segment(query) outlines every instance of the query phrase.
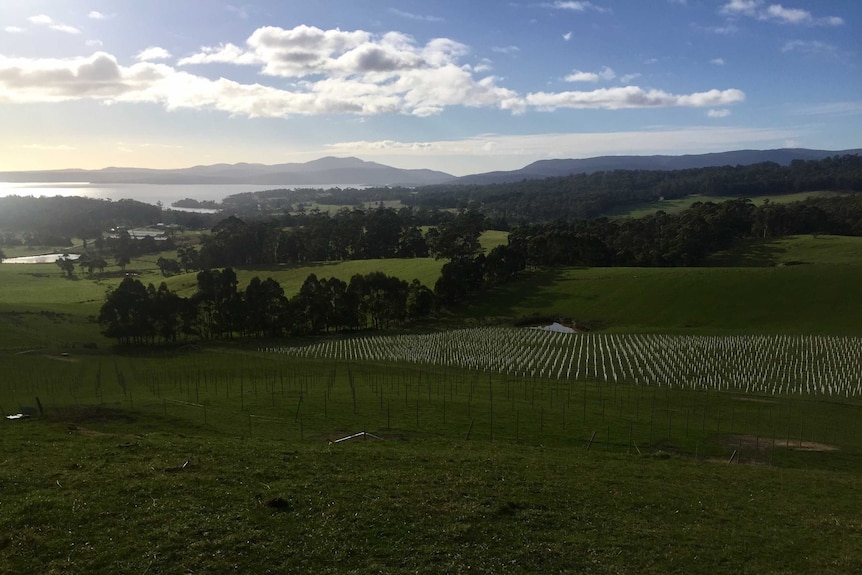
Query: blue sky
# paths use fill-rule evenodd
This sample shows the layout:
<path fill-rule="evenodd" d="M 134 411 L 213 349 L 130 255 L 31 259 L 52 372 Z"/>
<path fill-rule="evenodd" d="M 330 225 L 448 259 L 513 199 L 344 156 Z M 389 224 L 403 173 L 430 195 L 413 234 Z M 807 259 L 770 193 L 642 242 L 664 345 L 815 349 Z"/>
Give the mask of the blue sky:
<path fill-rule="evenodd" d="M 302 162 L 329 155 L 352 156 L 406 168 L 430 167 L 458 175 L 523 166 L 535 160 L 617 154 L 698 153 L 746 148 L 804 147 L 835 150 L 862 147 L 862 1 L 832 0 L 544 0 L 301 0 L 236 1 L 204 0 L 3 0 L 0 13 L 0 170 L 125 166 L 161 168 L 232 162 Z"/>

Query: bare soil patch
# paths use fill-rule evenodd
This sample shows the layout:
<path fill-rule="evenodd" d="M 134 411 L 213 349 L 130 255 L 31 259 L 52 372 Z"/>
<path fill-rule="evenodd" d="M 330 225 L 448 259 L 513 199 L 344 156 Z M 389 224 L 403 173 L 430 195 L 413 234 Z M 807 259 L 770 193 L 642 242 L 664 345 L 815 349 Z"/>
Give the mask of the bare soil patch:
<path fill-rule="evenodd" d="M 72 425 L 100 423 L 122 422 L 129 423 L 134 422 L 135 418 L 129 413 L 123 410 L 104 406 L 94 406 L 79 405 L 75 406 L 69 406 L 46 409 L 45 416 L 46 421 L 54 423 L 64 423 Z"/>
<path fill-rule="evenodd" d="M 44 357 L 51 360 L 67 362 L 76 362 L 80 360 L 71 357 L 67 355 L 45 355 Z"/>
<path fill-rule="evenodd" d="M 776 402 L 772 400 L 762 398 L 750 397 L 738 396 L 734 398 L 735 400 L 749 402 L 765 404 L 775 404 Z"/>
<path fill-rule="evenodd" d="M 732 435 L 722 439 L 722 444 L 729 448 L 737 448 L 741 446 L 744 449 L 756 449 L 764 451 L 773 447 L 773 439 L 770 437 L 750 435 Z M 835 446 L 811 441 L 800 441 L 799 439 L 783 438 L 775 438 L 774 443 L 775 448 L 788 449 L 797 451 L 824 452 L 837 451 L 839 448 Z"/>

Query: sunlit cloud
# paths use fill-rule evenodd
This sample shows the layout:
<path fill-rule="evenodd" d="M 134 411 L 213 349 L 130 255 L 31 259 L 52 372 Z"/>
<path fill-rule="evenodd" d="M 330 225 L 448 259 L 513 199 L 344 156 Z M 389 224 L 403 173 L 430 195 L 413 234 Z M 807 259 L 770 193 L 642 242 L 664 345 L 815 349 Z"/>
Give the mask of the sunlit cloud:
<path fill-rule="evenodd" d="M 171 55 L 169 51 L 160 47 L 148 47 L 140 52 L 135 58 L 139 61 L 144 61 L 163 60 L 171 58 Z"/>
<path fill-rule="evenodd" d="M 663 107 L 720 107 L 742 102 L 746 95 L 738 89 L 712 89 L 685 95 L 631 86 L 584 91 L 519 93 L 500 84 L 502 79 L 486 74 L 489 66 L 486 60 L 472 67 L 462 61 L 470 52 L 469 46 L 441 37 L 420 45 L 410 36 L 395 32 L 377 35 L 362 31 L 323 30 L 305 25 L 289 30 L 267 27 L 256 30 L 242 47 L 230 44 L 207 47 L 178 61 L 180 68 L 156 61 L 171 58 L 171 54 L 162 47 L 149 47 L 138 54 L 134 65 L 123 66 L 114 55 L 99 51 L 88 57 L 64 59 L 31 59 L 0 56 L 0 102 L 50 102 L 90 99 L 106 103 L 159 103 L 167 109 L 220 110 L 234 116 L 280 118 L 296 115 L 346 114 L 362 116 L 385 114 L 405 114 L 423 117 L 439 114 L 448 107 L 493 108 L 521 115 L 529 110 L 658 108 Z M 245 84 L 226 77 L 213 79 L 186 71 L 186 67 L 216 63 L 256 67 L 264 81 Z M 568 81 L 612 81 L 618 76 L 607 65 L 598 72 L 574 72 Z M 286 78 L 294 81 L 267 85 L 270 77 Z M 637 75 L 626 75 L 628 82 Z"/>
<path fill-rule="evenodd" d="M 525 99 L 529 106 L 545 111 L 552 111 L 560 109 L 617 109 L 683 107 L 705 107 L 720 106 L 738 103 L 745 100 L 745 93 L 736 89 L 718 90 L 689 94 L 672 94 L 659 90 L 645 90 L 636 86 L 624 86 L 626 87 L 604 88 L 586 92 L 578 91 L 555 93 L 540 92 L 528 94 Z"/>
<path fill-rule="evenodd" d="M 48 28 L 53 30 L 71 34 L 79 34 L 80 30 L 71 26 L 63 24 L 44 14 L 34 16 L 30 17 L 29 16 L 28 21 L 36 25 L 43 26 L 47 26 Z"/>

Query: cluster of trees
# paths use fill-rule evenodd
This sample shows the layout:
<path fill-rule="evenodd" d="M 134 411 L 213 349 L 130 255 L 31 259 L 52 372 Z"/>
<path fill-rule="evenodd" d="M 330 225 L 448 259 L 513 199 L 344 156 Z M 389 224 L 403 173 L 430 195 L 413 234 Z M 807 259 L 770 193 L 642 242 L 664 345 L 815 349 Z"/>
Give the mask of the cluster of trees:
<path fill-rule="evenodd" d="M 150 236 L 137 239 L 132 238 L 127 231 L 121 231 L 112 236 L 106 237 L 100 236 L 93 242 L 84 241 L 83 249 L 78 258 L 74 260 L 65 255 L 57 260 L 57 264 L 68 279 L 72 279 L 75 275 L 75 266 L 79 267 L 82 273 L 85 271 L 91 277 L 97 268 L 102 275 L 109 263 L 108 257 L 125 272 L 127 266 L 133 258 L 143 255 L 159 253 L 164 250 L 171 250 L 176 246 L 171 238 L 159 241 Z M 160 257 L 158 265 L 166 276 L 181 271 L 176 262 Z"/>
<path fill-rule="evenodd" d="M 406 200 L 416 193 L 413 189 L 398 187 L 372 187 L 363 189 L 351 188 L 340 188 L 322 189 L 318 188 L 296 189 L 276 189 L 230 195 L 222 200 L 218 206 L 223 212 L 244 217 L 253 217 L 262 215 L 283 214 L 294 212 L 304 213 L 308 204 L 347 206 L 357 207 L 370 203 Z M 182 207 L 213 207 L 202 203 L 194 203 L 190 200 L 184 200 L 173 204 Z"/>
<path fill-rule="evenodd" d="M 93 239 L 100 237 L 104 230 L 117 226 L 134 227 L 151 225 L 162 221 L 161 207 L 132 200 L 109 201 L 80 197 L 37 197 L 8 196 L 0 198 L 0 228 L 6 232 L 23 234 L 25 243 L 37 245 L 70 245 L 69 237 Z"/>
<path fill-rule="evenodd" d="M 847 191 L 862 191 L 862 157 L 855 154 L 811 161 L 795 160 L 787 167 L 772 162 L 743 166 L 729 166 L 667 171 L 653 170 L 621 170 L 491 185 L 444 185 L 423 187 L 420 192 L 402 201 L 411 206 L 432 209 L 451 209 L 465 206 L 472 202 L 477 203 L 485 217 L 492 220 L 498 219 L 519 224 L 596 218 L 620 208 L 658 200 L 680 198 L 693 195 L 737 197 L 741 198 L 824 190 Z"/>
<path fill-rule="evenodd" d="M 202 269 L 218 267 L 306 263 L 310 262 L 367 259 L 428 257 L 449 258 L 461 255 L 474 255 L 480 251 L 478 239 L 485 226 L 484 217 L 475 209 L 468 209 L 449 217 L 439 225 L 423 233 L 409 209 L 378 208 L 373 210 L 349 209 L 340 210 L 333 216 L 321 213 L 305 218 L 303 225 L 285 228 L 282 221 L 275 219 L 245 221 L 235 216 L 228 217 L 217 224 L 209 235 L 203 236 L 196 264 Z"/>
<path fill-rule="evenodd" d="M 393 327 L 427 316 L 434 308 L 434 293 L 415 279 L 412 283 L 377 272 L 353 276 L 349 283 L 335 278 L 319 279 L 313 274 L 309 275 L 296 295 L 288 299 L 279 283 L 270 278 L 265 280 L 255 277 L 244 290 L 239 290 L 236 273 L 231 267 L 223 270 L 203 270 L 197 276 L 197 292 L 189 298 L 184 298 L 171 291 L 164 282 L 157 288 L 151 284 L 147 286 L 135 278 L 125 277 L 117 288 L 109 292 L 99 314 L 99 321 L 106 336 L 117 339 L 121 344 L 148 344 L 156 342 L 174 342 L 183 337 L 192 337 L 205 340 L 234 338 L 277 337 L 285 335 L 311 335 L 336 330 L 380 329 Z"/>
<path fill-rule="evenodd" d="M 717 203 L 701 202 L 678 214 L 657 213 L 653 215 L 635 219 L 614 219 L 602 218 L 572 222 L 559 221 L 551 224 L 536 224 L 518 227 L 509 235 L 509 246 L 520 254 L 529 265 L 640 266 L 700 266 L 710 254 L 727 249 L 744 240 L 810 233 L 824 233 L 846 235 L 862 235 L 862 196 L 852 196 L 815 199 L 787 204 L 766 203 L 758 208 L 748 198 Z"/>
<path fill-rule="evenodd" d="M 509 246 L 496 246 L 489 254 L 463 255 L 454 257 L 442 267 L 440 277 L 435 284 L 434 293 L 439 307 L 450 307 L 465 303 L 488 289 L 507 282 L 526 267 L 526 261 L 519 251 Z"/>

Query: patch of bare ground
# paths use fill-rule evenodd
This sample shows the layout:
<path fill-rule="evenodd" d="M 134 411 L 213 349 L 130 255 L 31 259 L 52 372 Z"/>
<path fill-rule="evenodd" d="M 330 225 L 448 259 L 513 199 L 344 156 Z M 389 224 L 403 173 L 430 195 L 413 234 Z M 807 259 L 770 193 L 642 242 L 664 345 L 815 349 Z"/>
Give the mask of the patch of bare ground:
<path fill-rule="evenodd" d="M 721 442 L 725 447 L 749 450 L 753 449 L 764 451 L 773 447 L 773 439 L 770 437 L 738 434 L 734 435 L 726 436 Z M 799 439 L 781 438 L 774 438 L 774 448 L 788 449 L 796 451 L 825 452 L 836 451 L 840 448 L 836 446 L 810 441 L 800 441 Z"/>
<path fill-rule="evenodd" d="M 738 401 L 742 401 L 749 402 L 765 404 L 772 404 L 776 403 L 776 401 L 763 398 L 751 397 L 741 396 L 737 396 L 733 398 Z"/>
<path fill-rule="evenodd" d="M 123 410 L 104 406 L 99 406 L 75 405 L 73 406 L 59 407 L 47 409 L 44 415 L 45 420 L 52 423 L 63 423 L 73 426 L 84 424 L 120 422 L 130 423 L 136 420 L 130 413 Z"/>
<path fill-rule="evenodd" d="M 51 360 L 69 362 L 76 362 L 79 360 L 66 355 L 45 355 L 44 357 Z"/>

